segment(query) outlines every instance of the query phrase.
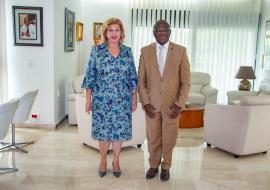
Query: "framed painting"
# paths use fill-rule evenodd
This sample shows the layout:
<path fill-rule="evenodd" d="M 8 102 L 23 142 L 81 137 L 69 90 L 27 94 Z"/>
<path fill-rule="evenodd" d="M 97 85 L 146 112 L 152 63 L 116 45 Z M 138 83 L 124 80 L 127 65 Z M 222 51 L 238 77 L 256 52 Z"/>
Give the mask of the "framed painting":
<path fill-rule="evenodd" d="M 94 22 L 93 27 L 93 39 L 94 45 L 97 45 L 101 43 L 102 37 L 102 29 L 103 23 Z"/>
<path fill-rule="evenodd" d="M 263 70 L 270 70 L 270 54 L 264 54 L 263 57 Z"/>
<path fill-rule="evenodd" d="M 12 6 L 13 16 L 13 25 L 14 41 L 14 45 L 17 46 L 43 46 L 43 7 L 39 7 L 19 6 Z"/>
<path fill-rule="evenodd" d="M 65 33 L 64 48 L 65 52 L 69 52 L 74 51 L 75 47 L 75 29 L 75 13 L 70 10 L 67 8 L 65 8 Z"/>
<path fill-rule="evenodd" d="M 83 23 L 79 22 L 76 22 L 76 40 L 78 41 L 82 41 L 83 39 Z"/>
<path fill-rule="evenodd" d="M 270 20 L 268 20 L 266 21 L 265 30 L 265 45 L 264 50 L 266 51 L 263 51 L 267 54 L 270 54 Z"/>

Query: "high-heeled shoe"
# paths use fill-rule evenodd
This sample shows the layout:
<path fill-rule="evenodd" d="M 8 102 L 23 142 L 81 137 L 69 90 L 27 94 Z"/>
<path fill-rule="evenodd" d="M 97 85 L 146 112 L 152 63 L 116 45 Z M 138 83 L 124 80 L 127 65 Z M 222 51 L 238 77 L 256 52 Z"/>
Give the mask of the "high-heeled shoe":
<path fill-rule="evenodd" d="M 112 162 L 113 170 L 113 175 L 118 178 L 119 177 L 121 176 L 121 169 L 120 171 L 116 171 L 115 172 L 114 167 Z"/>
<path fill-rule="evenodd" d="M 101 171 L 99 170 L 98 172 L 100 177 L 102 177 L 106 176 L 107 173 L 105 169 L 105 171 Z"/>
<path fill-rule="evenodd" d="M 99 165 L 99 169 L 98 173 L 100 177 L 102 177 L 106 176 L 107 172 L 106 167 L 104 171 L 101 170 Z M 106 163 L 106 165 L 107 165 L 107 164 Z"/>

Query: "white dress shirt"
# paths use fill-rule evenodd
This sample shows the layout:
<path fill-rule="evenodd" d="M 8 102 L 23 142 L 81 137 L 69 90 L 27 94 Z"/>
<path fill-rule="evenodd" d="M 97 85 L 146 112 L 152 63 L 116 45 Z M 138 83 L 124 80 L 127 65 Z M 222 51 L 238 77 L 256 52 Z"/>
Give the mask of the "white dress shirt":
<path fill-rule="evenodd" d="M 160 47 L 161 45 L 157 43 L 156 44 L 156 53 L 159 66 L 159 70 L 161 75 L 162 76 L 164 69 L 166 61 L 168 50 L 169 42 L 167 42 L 167 43 L 163 45 L 163 48 L 161 54 L 160 53 L 161 47 Z"/>
<path fill-rule="evenodd" d="M 27 39 L 34 39 L 38 38 L 36 36 L 36 30 L 35 25 L 31 24 L 29 26 L 23 25 L 21 27 L 20 34 L 20 38 Z"/>

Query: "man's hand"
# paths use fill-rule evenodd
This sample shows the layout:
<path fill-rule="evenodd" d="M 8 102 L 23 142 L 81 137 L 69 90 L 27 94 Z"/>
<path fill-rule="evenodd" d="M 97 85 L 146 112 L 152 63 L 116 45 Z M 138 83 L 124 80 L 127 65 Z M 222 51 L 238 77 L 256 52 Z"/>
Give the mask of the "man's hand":
<path fill-rule="evenodd" d="M 146 113 L 148 117 L 153 118 L 155 118 L 153 117 L 157 114 L 156 113 L 155 109 L 152 104 L 146 104 L 144 107 Z"/>
<path fill-rule="evenodd" d="M 181 107 L 180 107 L 175 104 L 173 104 L 173 105 L 169 107 L 169 114 L 172 119 L 174 119 L 179 116 L 181 109 Z"/>

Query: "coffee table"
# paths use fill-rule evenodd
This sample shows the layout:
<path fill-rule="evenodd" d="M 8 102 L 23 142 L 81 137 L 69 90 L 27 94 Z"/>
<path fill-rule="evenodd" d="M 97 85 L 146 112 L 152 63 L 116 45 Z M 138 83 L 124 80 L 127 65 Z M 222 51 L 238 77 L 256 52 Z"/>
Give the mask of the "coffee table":
<path fill-rule="evenodd" d="M 180 112 L 179 127 L 180 128 L 198 128 L 203 127 L 204 106 L 187 106 L 186 109 Z"/>

